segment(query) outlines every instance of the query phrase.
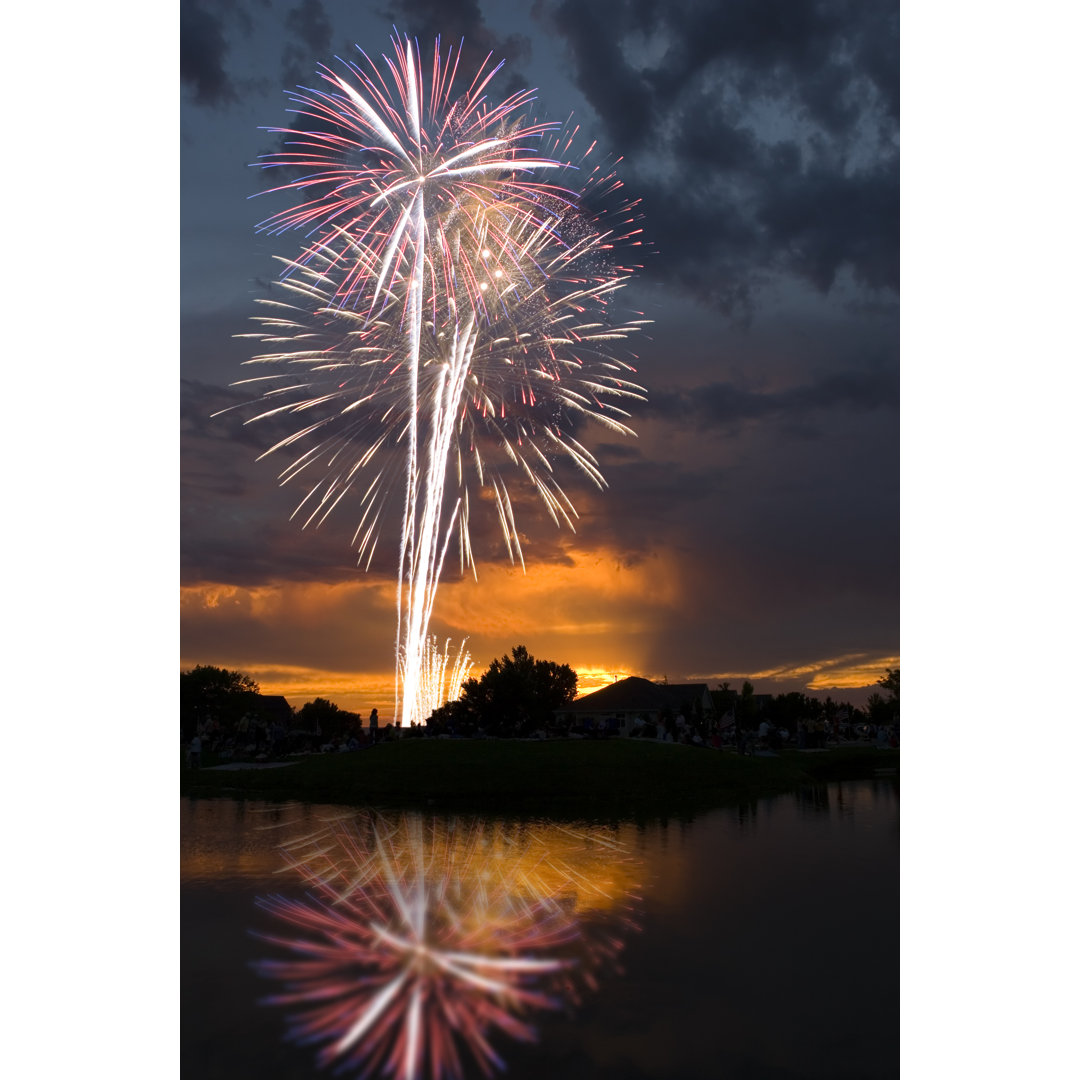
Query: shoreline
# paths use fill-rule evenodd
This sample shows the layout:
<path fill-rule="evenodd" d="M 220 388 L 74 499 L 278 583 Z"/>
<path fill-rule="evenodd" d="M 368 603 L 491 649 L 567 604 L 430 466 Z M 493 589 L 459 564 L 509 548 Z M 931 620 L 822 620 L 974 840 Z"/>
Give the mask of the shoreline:
<path fill-rule="evenodd" d="M 403 740 L 353 752 L 304 756 L 289 762 L 265 763 L 279 767 L 181 769 L 181 797 L 278 800 L 345 805 L 379 805 L 435 811 L 473 811 L 511 813 L 599 813 L 624 817 L 710 809 L 784 793 L 806 785 L 846 779 L 899 779 L 900 751 L 866 744 L 812 751 L 782 750 L 770 756 L 743 757 L 733 752 L 625 739 L 597 740 Z"/>

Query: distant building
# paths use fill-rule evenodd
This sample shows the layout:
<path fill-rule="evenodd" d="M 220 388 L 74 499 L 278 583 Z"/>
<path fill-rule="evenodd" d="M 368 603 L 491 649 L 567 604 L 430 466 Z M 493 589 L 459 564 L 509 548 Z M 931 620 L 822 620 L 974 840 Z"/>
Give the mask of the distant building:
<path fill-rule="evenodd" d="M 681 714 L 689 721 L 696 719 L 712 719 L 715 714 L 713 698 L 705 683 L 661 684 L 639 677 L 630 676 L 578 699 L 561 711 L 560 717 L 571 724 L 626 734 L 636 722 L 655 722 L 664 717 L 672 719 Z"/>
<path fill-rule="evenodd" d="M 253 692 L 247 692 L 242 695 L 243 699 L 242 705 L 243 711 L 249 713 L 252 717 L 261 718 L 267 723 L 277 722 L 287 729 L 291 728 L 294 718 L 293 710 L 284 696 L 276 695 L 264 695 Z"/>

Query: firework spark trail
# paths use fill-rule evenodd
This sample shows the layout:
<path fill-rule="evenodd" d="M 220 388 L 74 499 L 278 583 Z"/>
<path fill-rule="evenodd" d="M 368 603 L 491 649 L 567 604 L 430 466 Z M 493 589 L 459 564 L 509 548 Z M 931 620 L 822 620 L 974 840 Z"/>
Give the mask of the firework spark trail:
<path fill-rule="evenodd" d="M 319 830 L 283 845 L 288 868 L 308 886 L 308 897 L 300 900 L 278 895 L 260 899 L 259 905 L 283 924 L 283 931 L 257 935 L 288 954 L 286 959 L 262 961 L 259 971 L 286 984 L 269 1002 L 294 1009 L 291 1033 L 298 1041 L 321 1043 L 320 1062 L 406 1080 L 462 1077 L 469 1057 L 489 1076 L 491 1065 L 503 1065 L 492 1039 L 499 1032 L 518 1040 L 535 1040 L 536 1032 L 524 1018 L 533 1011 L 554 1009 L 577 994 L 577 984 L 596 988 L 596 971 L 618 951 L 617 935 L 593 933 L 574 908 L 583 897 L 605 895 L 588 870 L 628 861 L 622 845 L 580 834 L 580 855 L 561 853 L 580 864 L 571 874 L 565 858 L 555 859 L 531 830 L 471 822 L 428 820 L 410 814 L 395 820 L 370 812 L 328 819 Z"/>
<path fill-rule="evenodd" d="M 419 681 L 418 706 L 422 715 L 429 716 L 447 702 L 455 700 L 460 696 L 462 685 L 468 676 L 472 666 L 472 658 L 465 648 L 467 639 L 458 646 L 457 656 L 451 665 L 451 641 L 447 639 L 441 649 L 435 637 L 430 637 L 423 649 Z"/>
<path fill-rule="evenodd" d="M 238 383 L 259 389 L 266 407 L 248 421 L 297 416 L 306 421 L 266 452 L 305 447 L 279 475 L 282 483 L 326 469 L 325 478 L 311 482 L 295 513 L 318 526 L 352 489 L 360 492 L 360 519 L 354 537 L 361 563 L 370 566 L 390 492 L 404 479 L 398 557 L 396 715 L 404 725 L 425 719 L 419 700 L 424 651 L 437 587 L 452 535 L 458 536 L 461 568 L 476 569 L 469 530 L 469 483 L 490 488 L 510 558 L 525 567 L 510 488 L 497 461 L 521 472 L 555 522 L 573 528 L 574 505 L 553 476 L 557 458 L 567 458 L 599 487 L 606 485 L 595 459 L 572 434 L 576 421 L 593 420 L 619 434 L 630 434 L 624 402 L 645 399 L 629 365 L 610 351 L 644 322 L 613 318 L 609 303 L 635 268 L 621 264 L 621 252 L 636 246 L 632 204 L 621 202 L 602 212 L 586 208 L 587 199 L 610 203 L 619 184 L 611 170 L 581 168 L 593 147 L 574 163 L 568 153 L 578 131 L 527 119 L 524 111 L 535 95 L 524 90 L 495 105 L 486 96 L 499 65 L 483 64 L 463 94 L 456 91 L 457 57 L 436 45 L 427 89 L 412 41 L 397 36 L 385 71 L 362 52 L 365 64 L 345 63 L 345 76 L 321 67 L 322 86 L 292 93 L 294 109 L 308 126 L 269 129 L 284 136 L 285 148 L 264 158 L 263 167 L 303 172 L 270 190 L 300 195 L 300 205 L 271 216 L 259 228 L 270 234 L 305 229 L 309 242 L 299 257 L 288 261 L 255 337 L 273 349 L 249 361 L 283 369 Z M 458 496 L 450 500 L 448 473 L 454 467 Z"/>

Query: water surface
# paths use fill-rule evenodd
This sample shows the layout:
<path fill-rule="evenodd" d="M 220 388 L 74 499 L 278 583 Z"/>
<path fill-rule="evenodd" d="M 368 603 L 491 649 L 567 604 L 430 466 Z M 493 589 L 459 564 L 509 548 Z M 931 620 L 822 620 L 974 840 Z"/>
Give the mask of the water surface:
<path fill-rule="evenodd" d="M 458 836 L 466 825 L 525 844 L 537 842 L 564 876 L 560 901 L 571 904 L 593 942 L 619 945 L 618 963 L 598 963 L 595 992 L 586 986 L 572 1011 L 537 1011 L 526 1017 L 538 1034 L 534 1044 L 493 1036 L 510 1080 L 558 1077 L 609 1080 L 851 1080 L 898 1076 L 899 784 L 893 778 L 834 783 L 695 817 L 637 823 L 453 822 Z M 285 1042 L 285 1010 L 258 1003 L 277 988 L 253 969 L 271 950 L 250 932 L 277 928 L 255 899 L 276 894 L 304 897 L 302 883 L 281 857 L 282 844 L 326 828 L 326 820 L 352 813 L 341 808 L 190 799 L 181 805 L 182 1071 L 186 1077 L 273 1080 L 329 1074 L 317 1066 L 315 1048 Z M 448 821 L 427 816 L 428 827 L 446 830 Z"/>

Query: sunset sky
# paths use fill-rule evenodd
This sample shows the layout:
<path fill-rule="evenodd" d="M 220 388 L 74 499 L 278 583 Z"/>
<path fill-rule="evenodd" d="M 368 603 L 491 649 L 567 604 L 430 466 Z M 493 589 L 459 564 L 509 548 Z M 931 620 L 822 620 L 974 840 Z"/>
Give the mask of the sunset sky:
<path fill-rule="evenodd" d="M 432 628 L 440 639 L 463 640 L 480 668 L 522 643 L 536 656 L 573 665 L 585 692 L 624 674 L 681 681 L 753 681 L 758 691 L 809 691 L 859 703 L 886 668 L 899 666 L 899 5 L 869 0 L 793 4 L 772 0 L 539 0 L 534 2 L 274 0 L 181 0 L 181 669 L 202 663 L 240 669 L 297 706 L 320 695 L 356 711 L 393 710 L 396 554 L 391 545 L 367 572 L 355 565 L 353 508 L 344 501 L 317 531 L 288 520 L 303 490 L 278 486 L 279 462 L 254 460 L 270 444 L 259 426 L 212 414 L 244 397 L 228 384 L 243 377 L 251 343 L 238 340 L 274 272 L 271 255 L 300 251 L 299 232 L 270 243 L 253 228 L 275 208 L 251 198 L 266 181 L 251 165 L 276 143 L 262 128 L 288 122 L 286 88 L 312 83 L 316 62 L 390 51 L 393 26 L 421 42 L 465 40 L 464 66 L 475 69 L 489 50 L 507 61 L 501 88 L 536 87 L 535 112 L 551 120 L 574 116 L 601 151 L 617 158 L 628 197 L 641 197 L 641 220 L 650 248 L 626 300 L 653 321 L 634 361 L 650 401 L 633 409 L 634 440 L 593 428 L 580 437 L 596 454 L 610 487 L 602 493 L 568 472 L 560 474 L 581 515 L 576 532 L 558 529 L 534 502 L 517 504 L 527 572 L 500 555 L 498 521 L 473 513 L 478 582 L 448 569 L 438 592 Z"/>

